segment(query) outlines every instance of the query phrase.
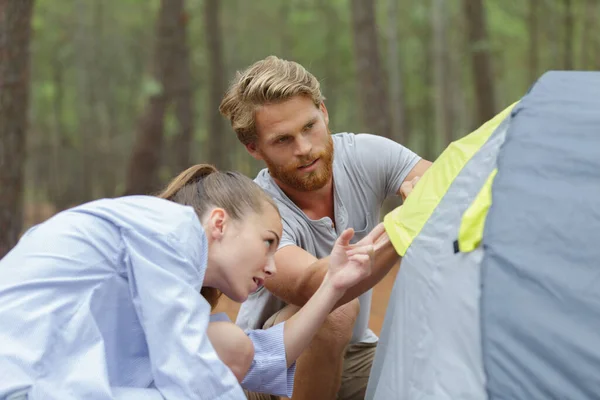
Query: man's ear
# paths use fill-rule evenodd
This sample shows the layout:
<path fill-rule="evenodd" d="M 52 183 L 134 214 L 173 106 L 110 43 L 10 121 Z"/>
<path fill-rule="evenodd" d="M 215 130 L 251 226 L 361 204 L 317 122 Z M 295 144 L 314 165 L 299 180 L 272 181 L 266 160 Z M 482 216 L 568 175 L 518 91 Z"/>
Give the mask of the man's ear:
<path fill-rule="evenodd" d="M 257 142 L 252 142 L 245 145 L 246 149 L 251 156 L 257 160 L 262 161 L 263 159 L 260 153 L 257 148 L 256 143 Z"/>
<path fill-rule="evenodd" d="M 324 103 L 325 102 L 321 102 L 320 107 L 319 107 L 321 111 L 323 114 L 326 125 L 328 125 L 329 121 L 329 118 L 327 109 Z"/>
<path fill-rule="evenodd" d="M 208 230 L 207 234 L 210 235 L 213 240 L 219 240 L 223 237 L 226 224 L 227 224 L 227 214 L 224 209 L 216 207 L 210 211 L 208 218 Z"/>

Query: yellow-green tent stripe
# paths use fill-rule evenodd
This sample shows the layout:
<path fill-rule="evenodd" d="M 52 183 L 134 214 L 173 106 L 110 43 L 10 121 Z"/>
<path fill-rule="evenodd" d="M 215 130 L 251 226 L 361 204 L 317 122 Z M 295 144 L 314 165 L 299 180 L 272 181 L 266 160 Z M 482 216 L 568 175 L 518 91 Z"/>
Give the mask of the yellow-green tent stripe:
<path fill-rule="evenodd" d="M 508 117 L 511 111 L 517 103 L 514 103 L 472 133 L 457 141 L 450 144 L 423 176 L 403 205 L 384 216 L 384 226 L 398 254 L 403 257 L 413 240 L 419 233 L 461 170 L 490 137 L 503 120 Z"/>
<path fill-rule="evenodd" d="M 482 240 L 485 221 L 492 199 L 492 185 L 498 169 L 494 169 L 486 181 L 486 182 L 469 208 L 464 212 L 459 231 L 458 242 L 458 250 L 462 252 L 468 252 L 472 251 L 478 247 Z"/>

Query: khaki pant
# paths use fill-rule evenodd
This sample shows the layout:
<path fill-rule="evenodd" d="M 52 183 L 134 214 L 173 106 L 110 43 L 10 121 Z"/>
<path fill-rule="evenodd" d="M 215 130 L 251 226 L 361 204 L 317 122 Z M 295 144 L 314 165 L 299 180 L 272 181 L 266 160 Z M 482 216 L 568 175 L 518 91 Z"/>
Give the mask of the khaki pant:
<path fill-rule="evenodd" d="M 337 400 L 363 400 L 365 395 L 371 368 L 374 359 L 377 343 L 354 343 L 347 346 L 343 364 L 343 369 L 341 381 L 341 386 L 337 396 Z M 246 391 L 244 391 L 249 400 L 277 400 L 281 397 L 265 394 Z M 278 313 L 276 313 L 264 324 L 263 328 L 266 329 L 272 327 Z"/>

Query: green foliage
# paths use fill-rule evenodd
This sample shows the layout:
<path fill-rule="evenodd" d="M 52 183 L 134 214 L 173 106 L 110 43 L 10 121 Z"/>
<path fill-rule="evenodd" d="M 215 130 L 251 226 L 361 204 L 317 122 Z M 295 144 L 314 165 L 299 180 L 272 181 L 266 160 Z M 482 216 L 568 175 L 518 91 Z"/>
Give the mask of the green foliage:
<path fill-rule="evenodd" d="M 157 81 L 154 77 L 150 76 L 144 76 L 142 83 L 142 95 L 145 97 L 159 96 L 163 92 L 163 88 L 160 82 Z"/>
<path fill-rule="evenodd" d="M 148 98 L 162 93 L 161 85 L 151 75 L 152 54 L 155 43 L 155 22 L 160 0 L 37 0 L 33 18 L 31 106 L 31 135 L 28 166 L 29 182 L 39 184 L 38 170 L 47 170 L 51 176 L 48 182 L 77 182 L 82 153 L 92 162 L 94 193 L 104 193 L 103 180 L 107 169 L 100 166 L 108 159 L 115 178 L 114 190 L 121 189 L 137 122 Z M 271 0 L 222 0 L 220 20 L 223 35 L 224 79 L 228 82 L 236 71 L 265 56 L 273 54 L 302 63 L 321 80 L 333 131 L 368 131 L 370 127 L 362 125 L 354 54 L 350 0 L 294 0 L 275 2 Z M 409 146 L 421 153 L 436 156 L 444 146 L 435 131 L 433 107 L 434 102 L 431 1 L 398 0 L 397 24 L 405 106 L 410 129 Z M 485 7 L 489 41 L 478 44 L 492 53 L 493 77 L 497 90 L 496 108 L 500 110 L 523 95 L 530 85 L 528 57 L 529 51 L 528 1 L 486 0 Z M 467 26 L 462 1 L 446 1 L 445 20 L 456 116 L 455 137 L 467 134 L 473 127 L 475 104 L 470 50 L 466 44 Z M 208 55 L 203 15 L 204 0 L 187 0 L 187 24 L 194 92 L 195 133 L 192 160 L 201 162 L 207 146 L 207 111 L 219 106 L 208 102 Z M 561 68 L 564 48 L 564 9 L 558 0 L 542 0 L 539 15 L 539 75 L 548 69 Z M 594 8 L 596 17 L 590 17 L 585 1 L 573 1 L 575 28 L 573 42 L 576 68 L 585 53 L 588 69 L 600 66 L 600 36 L 596 29 L 600 7 Z M 377 0 L 377 27 L 381 37 L 379 48 L 384 64 L 387 59 L 388 0 Z M 260 165 L 248 159 L 228 128 L 232 158 L 240 161 L 238 167 L 251 175 Z M 166 149 L 176 131 L 177 124 L 171 108 L 165 120 Z M 588 21 L 589 37 L 584 44 L 584 21 Z M 48 161 L 49 149 L 54 149 L 53 161 Z M 169 170 L 162 168 L 161 174 L 166 177 Z"/>

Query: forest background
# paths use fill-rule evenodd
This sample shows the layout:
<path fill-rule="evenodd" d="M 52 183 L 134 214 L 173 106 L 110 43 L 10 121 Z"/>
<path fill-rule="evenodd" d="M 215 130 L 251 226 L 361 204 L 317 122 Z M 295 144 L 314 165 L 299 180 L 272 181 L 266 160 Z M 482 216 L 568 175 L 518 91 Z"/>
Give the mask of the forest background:
<path fill-rule="evenodd" d="M 600 0 L 127 0 L 0 0 L 0 259 L 27 228 L 68 207 L 99 198 L 156 191 L 173 176 L 194 163 L 207 162 L 254 177 L 262 166 L 248 155 L 217 108 L 235 72 L 271 54 L 303 64 L 320 80 L 330 116 L 331 131 L 364 132 L 383 135 L 403 144 L 431 161 L 452 141 L 466 135 L 525 94 L 534 81 L 548 70 L 600 70 Z"/>

